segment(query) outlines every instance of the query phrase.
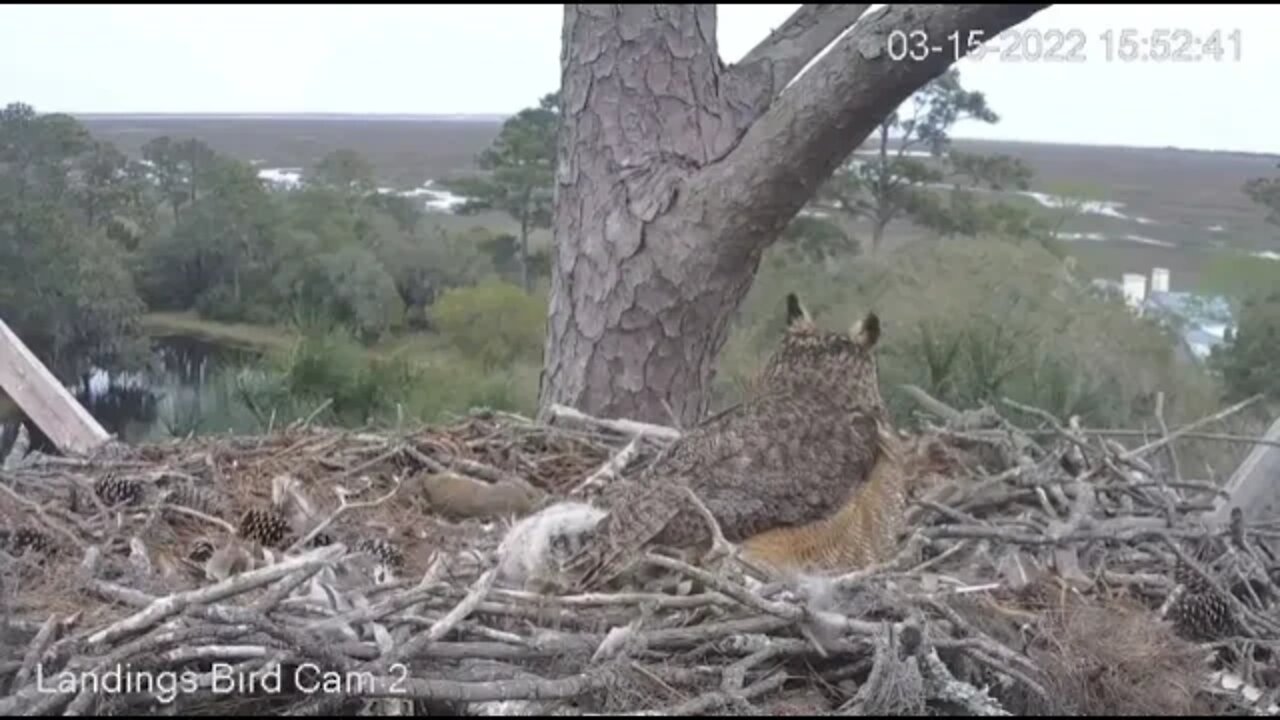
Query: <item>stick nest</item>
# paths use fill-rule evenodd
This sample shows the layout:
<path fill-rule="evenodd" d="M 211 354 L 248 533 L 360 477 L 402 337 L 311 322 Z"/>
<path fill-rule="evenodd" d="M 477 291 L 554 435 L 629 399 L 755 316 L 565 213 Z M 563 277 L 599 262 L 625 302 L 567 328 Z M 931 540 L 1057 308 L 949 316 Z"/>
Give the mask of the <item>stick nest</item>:
<path fill-rule="evenodd" d="M 1245 525 L 1237 513 L 1229 527 L 1208 527 L 1198 518 L 1220 491 L 1178 478 L 1171 434 L 1128 449 L 1031 408 L 954 410 L 916 391 L 935 417 L 905 439 L 912 505 L 898 557 L 881 565 L 823 579 L 758 578 L 744 567 L 705 569 L 649 553 L 656 584 L 609 593 L 557 597 L 503 586 L 496 550 L 511 522 L 557 499 L 578 496 L 652 461 L 679 432 L 636 422 L 599 420 L 559 407 L 546 425 L 501 413 L 478 412 L 450 426 L 380 434 L 291 426 L 261 437 L 212 437 L 135 447 L 109 446 L 92 458 L 34 456 L 0 476 L 0 712 L 7 714 L 223 713 L 478 714 L 1165 714 L 1274 712 L 1280 685 L 1273 649 L 1280 638 L 1268 527 Z"/>

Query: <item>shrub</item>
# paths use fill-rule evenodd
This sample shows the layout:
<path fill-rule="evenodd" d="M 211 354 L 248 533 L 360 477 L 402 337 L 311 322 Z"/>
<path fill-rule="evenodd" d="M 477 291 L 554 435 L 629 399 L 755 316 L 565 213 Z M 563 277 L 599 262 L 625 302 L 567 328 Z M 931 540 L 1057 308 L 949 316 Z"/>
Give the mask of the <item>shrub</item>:
<path fill-rule="evenodd" d="M 485 370 L 509 366 L 518 361 L 537 363 L 542 355 L 547 308 L 543 294 L 527 295 L 518 287 L 502 281 L 488 280 L 476 286 L 449 290 L 432 307 L 432 318 L 441 335 L 470 362 L 476 363 Z"/>

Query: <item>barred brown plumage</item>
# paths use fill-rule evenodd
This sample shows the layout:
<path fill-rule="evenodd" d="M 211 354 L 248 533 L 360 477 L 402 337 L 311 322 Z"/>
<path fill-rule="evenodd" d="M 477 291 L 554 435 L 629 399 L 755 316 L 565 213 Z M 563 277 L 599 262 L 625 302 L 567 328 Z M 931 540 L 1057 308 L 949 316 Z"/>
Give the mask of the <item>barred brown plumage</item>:
<path fill-rule="evenodd" d="M 277 547 L 288 536 L 290 528 L 286 519 L 276 511 L 270 509 L 256 508 L 251 508 L 244 513 L 239 524 L 239 533 L 242 537 L 257 542 L 266 547 Z"/>
<path fill-rule="evenodd" d="M 109 507 L 122 504 L 127 505 L 135 505 L 141 500 L 143 492 L 142 485 L 136 481 L 114 475 L 108 475 L 101 478 L 95 483 L 94 490 L 100 500 Z"/>
<path fill-rule="evenodd" d="M 169 504 L 185 507 L 210 516 L 219 517 L 224 516 L 226 509 L 225 504 L 219 496 L 210 490 L 196 487 L 187 481 L 175 486 L 170 492 L 167 498 Z"/>

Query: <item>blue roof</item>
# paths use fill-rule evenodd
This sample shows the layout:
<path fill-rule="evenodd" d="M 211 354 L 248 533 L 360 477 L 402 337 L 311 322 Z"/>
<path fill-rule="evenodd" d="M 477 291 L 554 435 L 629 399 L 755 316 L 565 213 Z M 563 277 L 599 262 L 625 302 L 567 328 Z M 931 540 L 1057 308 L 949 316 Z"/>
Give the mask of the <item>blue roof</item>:
<path fill-rule="evenodd" d="M 1221 331 L 1234 325 L 1231 307 L 1224 297 L 1199 295 L 1187 292 L 1151 292 L 1143 303 L 1146 309 L 1168 316 L 1174 316 L 1183 321 L 1180 330 L 1180 334 L 1192 353 L 1201 358 L 1207 357 L 1211 349 L 1223 343 Z"/>
<path fill-rule="evenodd" d="M 1184 332 L 1184 337 L 1190 344 L 1212 347 L 1223 341 L 1217 336 L 1198 328 L 1194 328 Z"/>
<path fill-rule="evenodd" d="M 1186 292 L 1154 292 L 1149 294 L 1145 303 L 1147 307 L 1172 313 L 1194 324 L 1232 324 L 1232 313 L 1230 305 L 1226 299 L 1220 296 L 1204 296 Z"/>

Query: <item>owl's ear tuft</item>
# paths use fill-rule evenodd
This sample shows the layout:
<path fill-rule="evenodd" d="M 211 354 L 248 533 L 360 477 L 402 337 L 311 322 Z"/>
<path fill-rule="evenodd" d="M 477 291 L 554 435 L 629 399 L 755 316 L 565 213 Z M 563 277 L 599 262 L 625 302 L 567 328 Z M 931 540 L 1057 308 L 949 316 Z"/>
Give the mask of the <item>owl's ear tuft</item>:
<path fill-rule="evenodd" d="M 851 327 L 849 333 L 854 342 L 865 350 L 870 350 L 876 345 L 880 337 L 881 329 L 880 320 L 875 312 L 870 312 Z"/>
<path fill-rule="evenodd" d="M 800 323 L 812 323 L 811 319 L 807 310 L 803 305 L 798 297 L 795 293 L 790 293 L 786 296 L 787 316 L 787 323 L 788 327 L 793 327 Z"/>

